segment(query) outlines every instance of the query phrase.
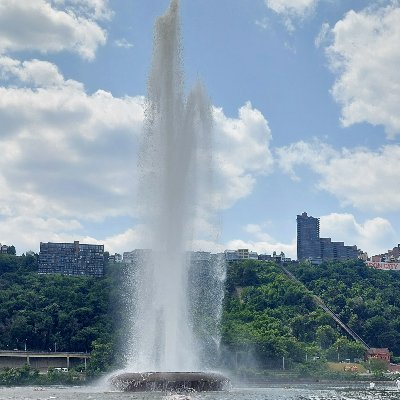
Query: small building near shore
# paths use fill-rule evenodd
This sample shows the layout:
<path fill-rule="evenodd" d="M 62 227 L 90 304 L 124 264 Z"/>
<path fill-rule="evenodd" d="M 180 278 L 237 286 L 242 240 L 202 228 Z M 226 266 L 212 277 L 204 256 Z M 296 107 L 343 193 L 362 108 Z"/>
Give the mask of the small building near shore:
<path fill-rule="evenodd" d="M 367 352 L 367 360 L 373 359 L 377 359 L 382 360 L 388 363 L 390 363 L 390 353 L 388 348 L 369 348 Z"/>

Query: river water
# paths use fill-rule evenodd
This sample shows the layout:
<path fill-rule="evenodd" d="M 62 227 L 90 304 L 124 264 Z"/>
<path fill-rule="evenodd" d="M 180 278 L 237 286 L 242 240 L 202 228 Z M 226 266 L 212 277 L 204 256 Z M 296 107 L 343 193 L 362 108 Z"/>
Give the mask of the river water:
<path fill-rule="evenodd" d="M 228 400 L 400 400 L 400 391 L 393 386 L 388 385 L 384 386 L 377 383 L 375 390 L 368 390 L 368 384 L 363 384 L 348 386 L 320 385 L 274 386 L 262 388 L 235 388 L 225 392 L 193 393 L 189 395 L 181 395 L 161 393 L 134 393 L 111 391 L 103 388 L 87 387 L 0 387 L 0 400 L 124 400 Z"/>

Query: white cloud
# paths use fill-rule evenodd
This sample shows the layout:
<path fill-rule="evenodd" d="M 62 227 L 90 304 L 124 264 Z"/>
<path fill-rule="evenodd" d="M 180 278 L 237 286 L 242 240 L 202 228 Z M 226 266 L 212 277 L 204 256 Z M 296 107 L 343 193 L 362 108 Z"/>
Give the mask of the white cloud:
<path fill-rule="evenodd" d="M 112 17 L 113 13 L 108 4 L 108 0 L 48 0 L 56 7 L 62 7 L 62 9 L 73 10 L 74 13 L 79 13 L 79 15 L 84 15 L 85 17 L 98 20 L 109 19 Z"/>
<path fill-rule="evenodd" d="M 228 208 L 239 199 L 248 196 L 253 189 L 258 175 L 268 174 L 272 170 L 273 158 L 269 148 L 271 133 L 268 123 L 264 116 L 248 102 L 240 108 L 238 118 L 229 118 L 225 116 L 221 108 L 214 108 L 216 142 L 215 160 L 217 169 L 216 174 L 216 192 L 215 201 L 218 208 Z"/>
<path fill-rule="evenodd" d="M 296 248 L 297 248 L 296 237 L 289 243 L 283 243 L 278 241 L 271 235 L 265 231 L 266 227 L 267 226 L 255 224 L 249 224 L 244 227 L 245 231 L 253 236 L 253 240 L 246 241 L 240 240 L 232 240 L 227 244 L 229 249 L 248 248 L 253 251 L 255 251 L 259 254 L 271 254 L 275 251 L 278 255 L 282 252 L 286 254 L 284 255 L 293 259 L 297 259 Z"/>
<path fill-rule="evenodd" d="M 267 7 L 283 17 L 287 28 L 290 31 L 294 31 L 295 20 L 301 20 L 310 15 L 314 10 L 319 1 L 320 0 L 264 0 Z"/>
<path fill-rule="evenodd" d="M 342 124 L 346 127 L 358 123 L 366 122 L 375 125 L 382 125 L 390 138 L 400 133 L 400 115 L 398 106 L 400 102 L 400 45 L 400 8 L 395 5 L 379 8 L 375 7 L 366 9 L 360 12 L 349 11 L 342 20 L 338 21 L 332 30 L 333 42 L 326 50 L 332 70 L 338 75 L 332 90 L 333 97 L 342 107 Z"/>
<path fill-rule="evenodd" d="M 18 253 L 25 252 L 31 250 L 38 252 L 40 241 L 50 241 L 59 242 L 77 240 L 75 234 L 80 231 L 82 227 L 79 221 L 72 219 L 43 218 L 36 216 L 31 216 L 17 215 L 0 221 L 0 243 L 2 243 L 15 246 Z"/>
<path fill-rule="evenodd" d="M 16 78 L 20 81 L 29 85 L 46 87 L 53 86 L 59 86 L 65 84 L 63 76 L 60 73 L 56 65 L 49 62 L 37 60 L 36 59 L 22 62 L 8 57 L 0 57 L 0 75 L 4 81 L 10 78 Z M 68 82 L 73 83 L 73 80 Z"/>
<path fill-rule="evenodd" d="M 350 205 L 358 209 L 376 212 L 400 211 L 400 183 L 398 179 L 398 167 L 400 163 L 400 145 L 388 145 L 374 151 L 362 148 L 348 149 L 344 148 L 339 151 L 321 142 L 298 142 L 288 146 L 277 149 L 278 162 L 283 171 L 289 174 L 295 179 L 299 179 L 295 174 L 295 167 L 301 165 L 309 166 L 319 177 L 318 187 L 330 193 L 338 198 L 344 206 Z"/>
<path fill-rule="evenodd" d="M 121 38 L 123 39 L 118 39 L 114 41 L 115 46 L 122 48 L 126 48 L 127 49 L 132 47 L 135 46 L 126 39 L 127 38 Z"/>
<path fill-rule="evenodd" d="M 319 0 L 265 0 L 267 7 L 280 14 L 295 14 L 302 15 L 311 9 L 315 7 Z"/>
<path fill-rule="evenodd" d="M 367 251 L 370 256 L 383 253 L 387 251 L 387 243 L 397 243 L 397 236 L 391 224 L 388 220 L 379 217 L 367 220 L 363 223 L 359 223 L 352 214 L 341 214 L 333 213 L 328 215 L 320 217 L 320 233 L 321 237 L 330 237 L 335 241 L 344 241 L 346 245 L 356 245 L 364 251 Z"/>
<path fill-rule="evenodd" d="M 214 253 L 223 252 L 227 249 L 233 250 L 240 249 L 248 249 L 256 252 L 259 254 L 267 254 L 272 255 L 274 251 L 278 254 L 282 252 L 288 257 L 295 259 L 297 258 L 297 247 L 296 238 L 294 237 L 291 242 L 285 243 L 278 241 L 265 231 L 265 227 L 257 224 L 249 224 L 243 228 L 244 231 L 253 236 L 253 237 L 248 240 L 236 239 L 231 240 L 224 243 L 218 243 L 217 241 L 207 240 L 195 240 L 193 248 L 195 250 L 216 252 Z"/>
<path fill-rule="evenodd" d="M 96 23 L 96 18 L 105 18 L 109 13 L 106 1 L 99 0 L 54 1 L 50 3 L 45 0 L 31 0 L 22 2 L 17 0 L 1 0 L 0 5 L 0 54 L 9 51 L 33 50 L 43 53 L 67 50 L 75 52 L 85 59 L 92 60 L 98 47 L 106 42 L 106 32 Z M 54 7 L 55 3 L 63 7 L 59 9 Z"/>
<path fill-rule="evenodd" d="M 71 80 L 65 80 L 53 64 L 35 60 L 22 62 L 3 57 L 0 61 L 0 74 L 7 75 L 15 84 L 11 87 L 0 87 L 0 117 L 2 124 L 0 143 L 4 156 L 0 160 L 0 209 L 13 216 L 24 215 L 30 216 L 96 219 L 116 215 L 133 215 L 132 197 L 136 164 L 134 160 L 137 138 L 141 131 L 144 115 L 142 97 L 131 97 L 117 98 L 102 90 L 87 95 L 82 84 Z M 17 81 L 35 84 L 33 88 L 15 86 Z"/>
<path fill-rule="evenodd" d="M 146 231 L 146 227 L 142 225 L 137 225 L 133 228 L 130 228 L 123 232 L 106 238 L 102 240 L 97 241 L 97 243 L 104 244 L 106 251 L 109 251 L 111 253 L 118 253 L 122 254 L 126 251 L 131 251 L 135 249 L 145 248 L 149 248 L 149 243 L 145 241 L 149 236 Z"/>
<path fill-rule="evenodd" d="M 225 248 L 228 249 L 248 249 L 256 252 L 259 254 L 267 254 L 272 255 L 274 251 L 278 254 L 281 252 L 283 252 L 287 258 L 288 257 L 292 259 L 297 259 L 296 246 L 296 242 L 295 238 L 291 243 L 282 243 L 275 241 L 269 241 L 249 240 L 247 241 L 239 239 L 235 239 L 237 240 L 232 240 L 226 243 Z"/>
<path fill-rule="evenodd" d="M 330 27 L 329 23 L 323 23 L 317 36 L 314 41 L 315 47 L 319 48 L 327 39 L 327 37 L 330 31 Z"/>
<path fill-rule="evenodd" d="M 10 244 L 10 237 L 17 244 L 19 251 L 26 251 L 41 241 L 56 240 L 98 240 L 83 235 L 82 230 L 87 221 L 104 221 L 107 217 L 137 217 L 136 195 L 135 191 L 137 175 L 136 153 L 144 119 L 144 97 L 115 97 L 110 93 L 100 90 L 91 94 L 87 93 L 82 83 L 72 80 L 66 80 L 54 64 L 38 60 L 21 61 L 3 56 L 0 60 L 0 75 L 9 85 L 0 86 L 0 119 L 2 123 L 0 134 L 0 146 L 2 153 L 0 160 L 0 240 Z M 247 103 L 240 110 L 237 118 L 227 118 L 221 109 L 214 109 L 216 142 L 215 158 L 219 172 L 216 177 L 216 191 L 213 197 L 216 205 L 224 209 L 251 193 L 258 175 L 268 173 L 272 165 L 272 156 L 269 149 L 271 136 L 267 121 L 260 112 Z M 103 238 L 110 247 L 120 250 L 118 243 L 135 243 L 137 228 L 114 237 Z M 203 230 L 209 230 L 208 215 L 200 215 Z M 78 221 L 79 225 L 75 225 L 70 221 Z"/>
<path fill-rule="evenodd" d="M 286 256 L 296 260 L 296 237 L 289 243 L 282 243 L 272 237 L 269 233 L 265 232 L 265 226 L 254 224 L 249 224 L 242 228 L 248 234 L 252 237 L 248 240 L 234 239 L 224 243 L 218 243 L 215 241 L 196 240 L 194 246 L 194 250 L 202 250 L 216 252 L 223 252 L 227 249 L 233 250 L 240 249 L 248 249 L 256 252 L 259 254 L 271 254 L 275 251 L 278 255 L 283 251 Z"/>

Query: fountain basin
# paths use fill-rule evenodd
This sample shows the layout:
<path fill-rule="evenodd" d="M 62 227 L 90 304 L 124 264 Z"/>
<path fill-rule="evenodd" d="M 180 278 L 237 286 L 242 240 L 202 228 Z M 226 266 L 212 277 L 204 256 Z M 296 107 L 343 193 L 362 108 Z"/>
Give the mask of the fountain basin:
<path fill-rule="evenodd" d="M 136 392 L 151 391 L 219 391 L 226 390 L 230 383 L 229 379 L 218 373 L 196 372 L 144 372 L 140 373 L 122 373 L 111 378 L 111 383 L 118 389 L 124 391 Z"/>

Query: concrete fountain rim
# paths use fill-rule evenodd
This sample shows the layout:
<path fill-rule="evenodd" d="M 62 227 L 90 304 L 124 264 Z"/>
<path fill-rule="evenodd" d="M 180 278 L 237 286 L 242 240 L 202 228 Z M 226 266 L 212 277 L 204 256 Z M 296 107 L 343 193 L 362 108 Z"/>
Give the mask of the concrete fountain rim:
<path fill-rule="evenodd" d="M 230 379 L 218 372 L 212 372 L 190 371 L 186 372 L 182 371 L 148 371 L 144 372 L 123 372 L 116 375 L 111 378 L 111 383 L 117 388 L 124 391 L 154 391 L 171 389 L 176 390 L 213 391 L 219 391 L 226 390 L 230 383 Z"/>

